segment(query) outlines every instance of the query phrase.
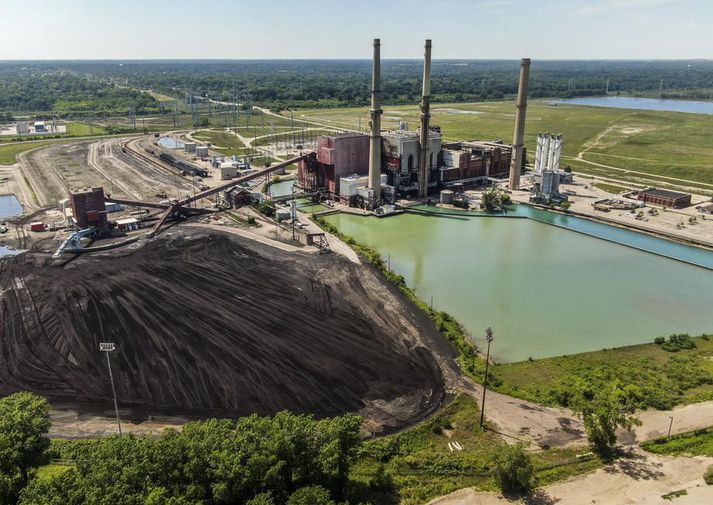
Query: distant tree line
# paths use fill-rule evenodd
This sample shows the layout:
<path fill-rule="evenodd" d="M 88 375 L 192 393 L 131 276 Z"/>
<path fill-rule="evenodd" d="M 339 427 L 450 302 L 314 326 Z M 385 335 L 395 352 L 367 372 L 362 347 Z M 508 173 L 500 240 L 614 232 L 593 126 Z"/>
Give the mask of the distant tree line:
<path fill-rule="evenodd" d="M 25 70 L 0 64 L 0 120 L 11 120 L 14 113 L 30 113 L 40 112 L 61 117 L 81 117 L 89 115 L 128 115 L 130 108 L 137 114 L 156 113 L 159 109 L 159 102 L 148 93 L 143 93 L 134 89 L 118 87 L 103 80 L 94 80 L 85 76 L 75 75 L 63 71 L 43 72 Z"/>
<path fill-rule="evenodd" d="M 133 105 L 138 113 L 156 113 L 159 104 L 149 94 L 136 91 L 149 89 L 183 100 L 188 93 L 230 103 L 236 96 L 240 102 L 248 92 L 254 103 L 275 109 L 360 106 L 368 105 L 370 98 L 371 61 L 367 60 L 254 60 L 250 61 L 220 61 L 26 62 L 0 63 L 0 111 L 29 110 L 54 110 L 58 113 L 87 110 L 124 113 Z M 532 65 L 530 98 L 567 98 L 605 94 L 607 87 L 612 94 L 633 94 L 663 90 L 670 98 L 709 98 L 713 85 L 713 61 L 541 61 L 535 60 Z M 433 102 L 449 102 L 495 100 L 512 97 L 516 94 L 519 62 L 500 60 L 434 60 L 432 72 Z M 382 66 L 384 100 L 386 104 L 414 104 L 420 99 L 422 71 L 422 62 L 414 60 L 384 60 Z"/>

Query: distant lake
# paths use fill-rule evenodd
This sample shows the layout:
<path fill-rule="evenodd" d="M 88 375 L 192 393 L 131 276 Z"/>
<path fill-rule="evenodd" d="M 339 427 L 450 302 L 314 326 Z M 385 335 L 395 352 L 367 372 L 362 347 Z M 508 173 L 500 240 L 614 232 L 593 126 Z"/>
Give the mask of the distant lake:
<path fill-rule="evenodd" d="M 680 100 L 642 98 L 620 97 L 589 97 L 587 98 L 580 98 L 554 101 L 553 103 L 615 108 L 644 110 L 665 111 L 690 113 L 699 114 L 713 114 L 713 102 L 688 101 Z"/>

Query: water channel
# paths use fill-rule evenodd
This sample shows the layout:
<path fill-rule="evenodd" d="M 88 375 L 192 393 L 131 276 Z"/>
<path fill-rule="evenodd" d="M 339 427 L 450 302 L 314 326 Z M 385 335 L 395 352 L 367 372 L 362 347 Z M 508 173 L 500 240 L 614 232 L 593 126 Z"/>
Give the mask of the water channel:
<path fill-rule="evenodd" d="M 713 260 L 713 252 L 578 218 L 518 205 L 506 218 L 421 208 L 418 212 L 380 219 L 341 214 L 325 217 L 328 221 L 350 236 L 380 252 L 427 303 L 433 295 L 434 307 L 452 313 L 481 342 L 484 328 L 491 325 L 495 332 L 494 354 L 500 361 L 513 361 L 566 354 L 652 341 L 657 336 L 680 332 L 695 334 L 713 331 Z M 708 266 L 703 268 L 683 261 Z"/>

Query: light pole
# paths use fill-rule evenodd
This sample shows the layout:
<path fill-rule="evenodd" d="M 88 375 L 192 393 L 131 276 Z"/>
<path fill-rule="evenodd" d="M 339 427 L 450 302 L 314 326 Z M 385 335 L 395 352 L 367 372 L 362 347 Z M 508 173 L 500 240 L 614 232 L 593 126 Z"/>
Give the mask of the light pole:
<path fill-rule="evenodd" d="M 484 421 L 484 417 L 485 399 L 487 387 L 488 374 L 489 360 L 490 344 L 494 339 L 492 328 L 489 326 L 486 330 L 486 334 L 487 350 L 486 355 L 485 374 L 483 384 L 483 389 L 481 410 L 480 423 L 480 427 L 483 427 Z"/>
<path fill-rule="evenodd" d="M 113 397 L 115 411 L 119 434 L 121 437 L 122 432 L 117 400 L 112 371 L 110 361 L 109 354 L 117 349 L 114 342 L 109 342 L 107 343 L 100 343 L 99 345 L 100 351 L 105 353 L 106 355 L 108 369 L 111 385 Z"/>

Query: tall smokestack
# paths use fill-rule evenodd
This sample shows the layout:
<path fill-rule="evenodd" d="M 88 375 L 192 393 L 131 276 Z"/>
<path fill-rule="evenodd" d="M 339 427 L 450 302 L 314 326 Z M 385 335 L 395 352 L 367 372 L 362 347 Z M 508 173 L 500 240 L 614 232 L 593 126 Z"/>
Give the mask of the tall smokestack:
<path fill-rule="evenodd" d="M 531 62 L 529 58 L 523 58 L 521 61 L 516 116 L 513 145 L 513 150 L 510 169 L 509 186 L 511 190 L 519 189 L 520 183 L 520 174 L 523 161 L 524 139 L 524 135 L 526 114 L 530 64 Z"/>
<path fill-rule="evenodd" d="M 370 147 L 369 170 L 369 183 L 368 187 L 373 190 L 374 200 L 376 203 L 380 198 L 381 145 L 381 116 L 383 112 L 381 108 L 380 67 L 380 39 L 374 39 L 373 44 L 373 67 L 371 97 L 370 122 Z"/>
<path fill-rule="evenodd" d="M 418 176 L 420 196 L 423 198 L 427 197 L 430 171 L 429 152 L 428 146 L 429 142 L 430 101 L 431 46 L 431 39 L 426 39 L 425 44 L 423 84 L 421 110 L 420 143 L 419 168 L 419 172 Z"/>

